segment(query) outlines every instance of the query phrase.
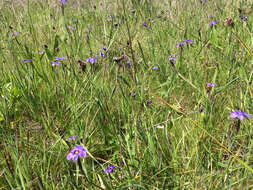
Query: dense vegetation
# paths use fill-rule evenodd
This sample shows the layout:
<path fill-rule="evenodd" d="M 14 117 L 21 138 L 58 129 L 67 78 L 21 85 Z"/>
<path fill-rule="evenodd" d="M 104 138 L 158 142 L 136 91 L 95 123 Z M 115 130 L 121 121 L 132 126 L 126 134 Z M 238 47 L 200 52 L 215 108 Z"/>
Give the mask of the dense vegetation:
<path fill-rule="evenodd" d="M 165 189 L 253 189 L 253 124 L 251 116 L 253 112 L 253 6 L 252 1 L 232 0 L 171 0 L 165 1 L 133 0 L 75 1 L 71 0 L 51 1 L 22 1 L 1 1 L 0 6 L 0 146 L 0 189 Z"/>

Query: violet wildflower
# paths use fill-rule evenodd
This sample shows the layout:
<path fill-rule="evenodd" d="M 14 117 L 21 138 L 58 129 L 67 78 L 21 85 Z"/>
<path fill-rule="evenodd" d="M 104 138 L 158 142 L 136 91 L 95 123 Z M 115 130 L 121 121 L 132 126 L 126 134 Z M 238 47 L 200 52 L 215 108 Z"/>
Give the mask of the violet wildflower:
<path fill-rule="evenodd" d="M 180 54 L 174 54 L 173 56 L 168 58 L 168 60 L 172 63 L 174 63 L 176 61 L 176 57 L 180 56 L 178 55 Z"/>
<path fill-rule="evenodd" d="M 25 59 L 20 62 L 24 63 L 28 63 L 32 62 L 32 59 Z"/>
<path fill-rule="evenodd" d="M 69 138 L 67 138 L 71 141 L 74 141 L 77 137 L 78 136 L 69 136 Z"/>
<path fill-rule="evenodd" d="M 129 69 L 131 65 L 130 61 L 127 61 L 126 64 Z"/>
<path fill-rule="evenodd" d="M 207 83 L 206 92 L 209 94 L 211 92 L 212 88 L 216 86 L 218 84 L 214 83 Z"/>
<path fill-rule="evenodd" d="M 13 33 L 9 33 L 9 35 L 14 35 L 14 36 L 19 34 L 17 33 L 19 32 L 15 32 Z"/>
<path fill-rule="evenodd" d="M 145 21 L 143 24 L 144 27 L 147 27 L 147 23 Z"/>
<path fill-rule="evenodd" d="M 233 111 L 230 115 L 230 118 L 235 119 L 233 118 L 238 118 L 241 122 L 244 118 L 245 117 L 250 118 L 250 115 L 244 112 L 237 110 Z"/>
<path fill-rule="evenodd" d="M 218 23 L 217 22 L 217 21 L 214 20 L 210 22 L 209 25 L 211 28 Z"/>
<path fill-rule="evenodd" d="M 67 158 L 66 156 L 67 160 L 73 160 L 74 162 L 77 161 L 79 156 L 84 157 L 88 156 L 86 154 L 87 149 L 86 151 L 85 147 L 84 149 L 82 145 L 78 145 L 74 148 L 73 148 L 67 156 Z"/>
<path fill-rule="evenodd" d="M 171 62 L 177 61 L 176 60 L 176 58 L 175 57 L 171 57 L 167 59 Z"/>
<path fill-rule="evenodd" d="M 240 19 L 246 22 L 248 21 L 248 18 L 245 16 L 241 16 Z"/>
<path fill-rule="evenodd" d="M 59 66 L 60 64 L 60 62 L 49 61 L 51 62 L 53 67 L 55 66 Z"/>
<path fill-rule="evenodd" d="M 114 172 L 114 168 L 117 166 L 112 165 L 110 166 L 104 170 L 105 174 L 108 174 Z"/>
<path fill-rule="evenodd" d="M 67 3 L 67 0 L 59 0 L 59 1 L 61 4 L 66 3 Z"/>
<path fill-rule="evenodd" d="M 65 60 L 68 58 L 64 57 L 54 57 L 55 62 L 56 61 Z"/>
<path fill-rule="evenodd" d="M 151 69 L 156 70 L 160 69 L 157 67 L 159 66 L 155 66 Z"/>
<path fill-rule="evenodd" d="M 86 58 L 86 62 L 91 63 L 89 64 L 94 64 L 96 62 L 97 58 L 97 56 L 95 57 L 91 57 L 87 59 Z"/>
<path fill-rule="evenodd" d="M 38 53 L 43 54 L 46 52 L 42 50 Z"/>
<path fill-rule="evenodd" d="M 185 42 L 181 42 L 178 44 L 176 44 L 176 47 L 181 47 L 185 45 Z"/>
<path fill-rule="evenodd" d="M 114 23 L 117 24 L 121 23 L 121 19 L 119 19 Z"/>
<path fill-rule="evenodd" d="M 102 49 L 105 51 L 107 50 L 107 47 L 105 46 L 104 45 Z"/>
<path fill-rule="evenodd" d="M 194 42 L 191 40 L 185 40 L 186 43 L 192 44 Z"/>
<path fill-rule="evenodd" d="M 168 58 L 168 59 L 170 62 L 173 72 L 177 73 L 176 66 L 175 68 L 174 62 L 176 61 L 176 57 L 180 55 L 176 54 L 174 54 L 173 57 Z M 181 46 L 181 50 L 182 52 L 182 48 Z"/>
<path fill-rule="evenodd" d="M 70 30 L 74 31 L 76 29 L 68 25 L 67 28 Z"/>
<path fill-rule="evenodd" d="M 137 96 L 135 95 L 137 94 L 133 93 L 130 95 L 134 98 Z"/>
<path fill-rule="evenodd" d="M 149 100 L 146 102 L 148 106 L 150 104 L 152 103 L 152 100 Z"/>
<path fill-rule="evenodd" d="M 207 86 L 209 86 L 213 87 L 217 85 L 216 83 L 208 83 Z"/>
<path fill-rule="evenodd" d="M 109 22 L 113 20 L 114 16 L 112 14 L 110 17 L 105 20 L 108 22 Z"/>
<path fill-rule="evenodd" d="M 103 60 L 105 58 L 105 54 L 102 50 L 100 53 L 100 56 Z"/>

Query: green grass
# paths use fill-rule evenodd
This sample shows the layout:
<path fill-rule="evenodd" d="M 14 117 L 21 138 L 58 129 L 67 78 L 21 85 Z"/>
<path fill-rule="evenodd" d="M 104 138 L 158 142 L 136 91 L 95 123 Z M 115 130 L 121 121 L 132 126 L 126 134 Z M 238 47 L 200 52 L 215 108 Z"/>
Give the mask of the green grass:
<path fill-rule="evenodd" d="M 253 4 L 248 1 L 233 0 L 223 1 L 216 0 L 205 2 L 191 0 L 173 1 L 124 0 L 112 1 L 69 1 L 61 7 L 59 1 L 31 1 L 0 2 L 0 148 L 0 189 L 149 189 L 253 189 L 253 137 L 252 118 L 241 121 L 230 118 L 231 111 L 240 110 L 253 115 Z M 65 158 L 75 145 L 81 145 L 88 150 L 85 158 L 80 157 L 78 162 L 69 161 Z M 61 61 L 59 66 L 50 66 L 55 56 L 68 58 Z M 175 45 L 185 40 L 193 40 L 192 45 L 186 45 L 181 49 Z M 111 165 L 115 165 L 115 171 L 109 175 L 104 173 L 104 169 Z M 98 56 L 98 60 L 92 65 L 86 62 L 86 58 Z M 99 54 L 103 46 L 107 47 L 105 59 L 100 58 Z M 181 54 L 173 64 L 167 59 L 175 54 Z M 209 82 L 218 83 L 214 88 L 206 89 Z M 225 18 L 231 18 L 234 23 L 233 27 L 228 25 Z M 78 136 L 74 143 L 67 140 L 69 136 Z M 213 28 L 208 25 L 213 19 L 218 22 Z M 239 16 L 247 16 L 248 22 L 241 20 Z M 32 59 L 32 63 L 21 63 L 25 59 Z M 123 55 L 124 59 L 115 62 L 115 58 Z M 158 66 L 159 70 L 154 70 L 153 66 Z M 76 29 L 71 31 L 68 25 Z M 145 21 L 148 27 L 142 26 Z M 112 16 L 112 21 L 106 21 Z M 10 34 L 17 31 L 17 35 Z"/>

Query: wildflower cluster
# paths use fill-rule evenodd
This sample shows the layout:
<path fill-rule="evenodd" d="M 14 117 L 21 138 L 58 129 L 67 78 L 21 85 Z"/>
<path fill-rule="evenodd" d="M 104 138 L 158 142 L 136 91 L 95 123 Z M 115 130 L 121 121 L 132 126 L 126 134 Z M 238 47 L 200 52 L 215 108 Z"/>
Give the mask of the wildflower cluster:
<path fill-rule="evenodd" d="M 240 19 L 243 21 L 247 22 L 248 20 L 249 19 L 245 16 L 241 16 Z"/>
<path fill-rule="evenodd" d="M 59 60 L 60 61 L 68 59 L 65 57 L 56 57 L 55 56 L 54 61 L 49 60 L 51 61 L 49 62 L 51 62 L 53 67 L 55 66 L 59 66 L 60 64 Z"/>
<path fill-rule="evenodd" d="M 87 62 L 93 65 L 97 60 L 98 58 L 98 56 L 94 57 L 91 57 L 86 59 L 86 63 Z"/>
<path fill-rule="evenodd" d="M 112 165 L 110 166 L 104 170 L 105 174 L 108 174 L 114 172 L 114 168 L 117 166 Z"/>
<path fill-rule="evenodd" d="M 83 148 L 83 146 L 82 145 L 78 145 L 71 149 L 71 150 L 67 156 L 66 157 L 67 160 L 71 160 L 75 162 L 79 159 L 79 156 L 85 158 L 87 155 L 87 149 Z M 105 174 L 109 174 L 113 172 L 114 172 L 114 168 L 117 166 L 112 165 L 110 166 L 104 170 Z M 69 139 L 70 141 L 74 141 L 75 140 L 77 136 L 70 136 Z"/>
<path fill-rule="evenodd" d="M 168 58 L 169 61 L 172 62 L 172 63 L 176 61 L 176 57 L 180 55 L 178 54 L 174 54 L 173 56 Z"/>
<path fill-rule="evenodd" d="M 18 35 L 18 32 L 13 32 L 15 33 L 9 33 L 9 35 L 14 36 Z"/>
<path fill-rule="evenodd" d="M 188 44 L 192 44 L 193 42 L 193 40 L 187 40 L 183 41 L 178 44 L 176 44 L 176 47 L 182 47 L 187 44 L 188 46 Z"/>
<path fill-rule="evenodd" d="M 99 56 L 94 56 L 96 57 L 90 57 L 86 59 L 86 62 L 91 64 L 92 66 L 96 61 L 97 63 L 98 57 Z M 99 54 L 102 59 L 106 58 L 105 57 L 106 52 L 107 48 L 105 46 L 101 49 L 104 51 L 100 51 L 100 53 Z"/>

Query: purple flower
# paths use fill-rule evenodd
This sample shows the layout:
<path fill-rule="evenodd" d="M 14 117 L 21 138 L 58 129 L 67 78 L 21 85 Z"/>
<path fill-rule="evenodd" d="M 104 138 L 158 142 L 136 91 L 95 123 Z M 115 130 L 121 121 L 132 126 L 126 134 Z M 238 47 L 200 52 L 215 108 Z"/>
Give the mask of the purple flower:
<path fill-rule="evenodd" d="M 68 25 L 67 28 L 70 30 L 74 31 L 76 29 Z"/>
<path fill-rule="evenodd" d="M 214 83 L 208 83 L 207 86 L 212 87 L 216 86 L 218 84 Z"/>
<path fill-rule="evenodd" d="M 172 62 L 176 61 L 176 58 L 175 57 L 171 57 L 168 59 L 171 63 Z"/>
<path fill-rule="evenodd" d="M 59 0 L 59 1 L 61 4 L 66 3 L 67 3 L 67 0 Z"/>
<path fill-rule="evenodd" d="M 131 94 L 132 97 L 136 97 L 136 94 L 134 93 Z"/>
<path fill-rule="evenodd" d="M 87 59 L 86 58 L 86 62 L 90 62 L 88 63 L 93 64 L 96 62 L 97 58 L 97 56 L 95 57 L 91 57 Z"/>
<path fill-rule="evenodd" d="M 156 70 L 160 69 L 159 68 L 158 66 L 155 66 L 151 69 Z"/>
<path fill-rule="evenodd" d="M 69 136 L 69 138 L 67 138 L 71 141 L 74 141 L 77 137 L 78 136 Z"/>
<path fill-rule="evenodd" d="M 185 45 L 185 42 L 181 42 L 178 44 L 176 44 L 176 47 L 181 47 Z"/>
<path fill-rule="evenodd" d="M 85 147 L 84 149 L 82 145 L 78 145 L 74 148 L 73 148 L 67 156 L 67 158 L 66 156 L 67 160 L 73 160 L 74 162 L 77 161 L 77 160 L 79 156 L 84 157 L 88 156 L 86 154 L 87 149 L 86 151 Z"/>
<path fill-rule="evenodd" d="M 145 21 L 143 24 L 144 27 L 147 27 L 147 23 Z"/>
<path fill-rule="evenodd" d="M 186 43 L 192 44 L 194 42 L 191 40 L 185 40 Z"/>
<path fill-rule="evenodd" d="M 9 35 L 17 35 L 18 33 L 19 32 L 15 32 L 13 33 L 9 33 Z"/>
<path fill-rule="evenodd" d="M 130 68 L 131 64 L 130 61 L 127 61 L 126 63 L 128 68 Z"/>
<path fill-rule="evenodd" d="M 59 66 L 60 64 L 60 62 L 49 61 L 51 62 L 53 67 L 55 66 Z"/>
<path fill-rule="evenodd" d="M 105 54 L 102 50 L 100 53 L 101 58 L 104 59 L 105 58 Z"/>
<path fill-rule="evenodd" d="M 109 173 L 107 174 L 114 172 L 114 168 L 117 166 L 112 165 L 110 166 L 104 170 L 105 174 Z"/>
<path fill-rule="evenodd" d="M 241 16 L 240 19 L 247 22 L 248 20 L 249 19 L 245 16 Z"/>
<path fill-rule="evenodd" d="M 32 59 L 25 59 L 20 62 L 24 63 L 28 63 L 32 62 Z"/>
<path fill-rule="evenodd" d="M 214 20 L 210 22 L 209 25 L 211 27 L 212 27 L 217 24 L 217 21 Z"/>
<path fill-rule="evenodd" d="M 68 58 L 64 57 L 55 57 L 54 59 L 55 61 L 66 60 Z"/>
<path fill-rule="evenodd" d="M 121 19 L 118 19 L 115 23 L 115 24 L 119 24 L 121 21 Z"/>
<path fill-rule="evenodd" d="M 111 16 L 105 20 L 108 22 L 109 22 L 113 20 L 114 16 Z"/>
<path fill-rule="evenodd" d="M 146 102 L 148 105 L 152 103 L 152 100 L 149 100 Z"/>
<path fill-rule="evenodd" d="M 233 111 L 230 115 L 230 119 L 231 118 L 233 119 L 237 117 L 238 119 L 242 121 L 244 118 L 245 117 L 250 118 L 250 115 L 244 112 L 237 110 Z"/>
<path fill-rule="evenodd" d="M 176 61 L 176 57 L 180 55 L 179 54 L 175 54 L 171 57 L 167 59 L 172 63 L 174 63 Z"/>
<path fill-rule="evenodd" d="M 43 51 L 38 52 L 41 54 L 44 54 L 46 52 L 42 50 Z"/>
<path fill-rule="evenodd" d="M 107 47 L 105 46 L 104 45 L 102 49 L 105 51 L 107 50 Z"/>

